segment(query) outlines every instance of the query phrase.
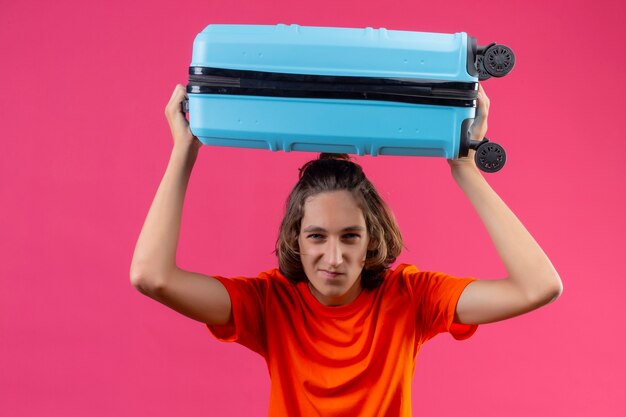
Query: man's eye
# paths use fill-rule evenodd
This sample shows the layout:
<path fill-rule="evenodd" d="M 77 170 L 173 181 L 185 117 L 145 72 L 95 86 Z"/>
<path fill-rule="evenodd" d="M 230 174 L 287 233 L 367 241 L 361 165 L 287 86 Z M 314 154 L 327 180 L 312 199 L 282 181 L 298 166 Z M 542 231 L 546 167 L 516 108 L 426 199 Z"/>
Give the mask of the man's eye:
<path fill-rule="evenodd" d="M 307 236 L 308 238 L 316 240 L 323 239 L 323 235 L 319 234 L 311 234 Z"/>
<path fill-rule="evenodd" d="M 354 233 L 349 233 L 351 234 L 347 234 L 343 235 L 343 238 L 347 240 L 354 240 L 361 237 L 359 236 L 361 235 Z"/>

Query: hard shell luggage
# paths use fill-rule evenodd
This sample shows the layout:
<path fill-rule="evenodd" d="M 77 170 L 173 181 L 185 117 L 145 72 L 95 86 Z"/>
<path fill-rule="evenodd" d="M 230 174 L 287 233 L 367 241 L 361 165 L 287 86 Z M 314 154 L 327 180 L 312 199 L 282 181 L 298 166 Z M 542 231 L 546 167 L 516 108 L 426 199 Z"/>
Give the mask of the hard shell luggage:
<path fill-rule="evenodd" d="M 445 34 L 367 28 L 363 29 L 279 25 L 209 25 L 195 38 L 187 88 L 188 102 L 184 102 L 184 110 L 189 112 L 190 128 L 203 144 L 289 151 L 307 151 L 357 154 L 434 156 L 454 159 L 467 156 L 469 149 L 477 149 L 476 161 L 480 169 L 489 172 L 499 171 L 507 158 L 502 147 L 487 140 L 470 141 L 468 130 L 475 116 L 478 81 L 494 76 L 505 76 L 513 67 L 516 58 L 508 47 L 494 44 L 479 48 L 475 39 L 465 33 Z"/>

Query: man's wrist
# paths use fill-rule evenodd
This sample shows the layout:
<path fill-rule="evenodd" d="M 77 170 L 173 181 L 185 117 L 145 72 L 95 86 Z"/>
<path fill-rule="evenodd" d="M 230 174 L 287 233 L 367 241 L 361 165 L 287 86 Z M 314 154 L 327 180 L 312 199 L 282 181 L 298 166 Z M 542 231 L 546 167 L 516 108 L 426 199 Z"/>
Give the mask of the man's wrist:
<path fill-rule="evenodd" d="M 482 175 L 475 163 L 472 161 L 463 161 L 451 165 L 451 172 L 454 179 L 458 182 L 462 180 L 474 177 L 478 177 L 482 178 Z"/>
<path fill-rule="evenodd" d="M 199 149 L 198 147 L 192 144 L 175 144 L 172 150 L 170 158 L 170 162 L 180 164 L 189 169 L 193 167 L 197 158 Z"/>

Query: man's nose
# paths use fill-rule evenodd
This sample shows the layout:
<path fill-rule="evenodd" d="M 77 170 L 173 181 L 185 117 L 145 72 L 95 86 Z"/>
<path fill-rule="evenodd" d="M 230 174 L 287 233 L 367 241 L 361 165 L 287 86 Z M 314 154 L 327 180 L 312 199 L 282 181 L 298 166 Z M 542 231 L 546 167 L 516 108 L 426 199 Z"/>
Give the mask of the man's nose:
<path fill-rule="evenodd" d="M 337 266 L 341 264 L 343 260 L 343 256 L 340 243 L 334 239 L 329 239 L 326 250 L 327 263 L 331 266 Z"/>

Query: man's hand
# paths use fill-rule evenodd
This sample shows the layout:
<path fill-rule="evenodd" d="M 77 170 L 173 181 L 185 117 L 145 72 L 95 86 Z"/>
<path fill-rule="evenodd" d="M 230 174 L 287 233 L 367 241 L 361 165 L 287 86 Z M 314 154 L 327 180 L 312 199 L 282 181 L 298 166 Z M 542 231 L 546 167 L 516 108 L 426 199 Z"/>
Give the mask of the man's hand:
<path fill-rule="evenodd" d="M 475 118 L 469 130 L 470 132 L 470 139 L 480 141 L 485 137 L 488 127 L 488 116 L 490 104 L 490 101 L 481 85 L 479 84 L 477 103 L 478 105 Z M 477 168 L 474 159 L 475 150 L 470 149 L 467 157 L 465 157 L 453 160 L 447 160 L 453 170 L 464 167 L 472 167 Z"/>
<path fill-rule="evenodd" d="M 165 109 L 165 115 L 170 127 L 171 132 L 175 147 L 181 145 L 186 147 L 190 147 L 197 151 L 202 145 L 202 144 L 192 133 L 189 126 L 189 123 L 182 111 L 181 104 L 186 97 L 186 90 L 184 86 L 178 83 L 175 88 L 171 97 Z"/>

